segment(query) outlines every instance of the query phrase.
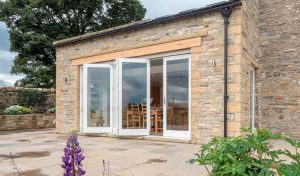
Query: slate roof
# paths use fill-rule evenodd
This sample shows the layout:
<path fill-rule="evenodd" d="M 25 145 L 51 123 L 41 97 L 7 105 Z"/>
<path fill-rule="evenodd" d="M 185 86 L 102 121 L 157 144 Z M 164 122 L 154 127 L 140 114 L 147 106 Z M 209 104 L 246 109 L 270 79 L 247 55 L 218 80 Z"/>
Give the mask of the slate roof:
<path fill-rule="evenodd" d="M 230 6 L 233 8 L 241 5 L 241 4 L 240 0 L 232 0 L 228 1 L 224 1 L 212 4 L 206 6 L 201 8 L 197 8 L 184 11 L 178 13 L 173 15 L 168 15 L 160 17 L 153 19 L 148 19 L 127 24 L 107 29 L 78 36 L 57 41 L 56 41 L 52 44 L 56 47 L 69 44 L 75 43 L 81 41 L 99 37 L 107 35 L 119 33 L 137 29 L 142 28 L 146 26 L 150 26 L 154 24 L 162 23 L 174 20 L 195 16 L 206 14 L 216 12 L 223 8 Z"/>

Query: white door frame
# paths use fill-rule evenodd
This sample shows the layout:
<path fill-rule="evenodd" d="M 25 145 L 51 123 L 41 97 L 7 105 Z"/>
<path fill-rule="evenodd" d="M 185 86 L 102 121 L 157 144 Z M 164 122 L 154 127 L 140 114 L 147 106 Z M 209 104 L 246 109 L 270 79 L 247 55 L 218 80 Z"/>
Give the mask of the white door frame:
<path fill-rule="evenodd" d="M 164 57 L 163 60 L 163 136 L 167 137 L 182 138 L 190 138 L 191 136 L 191 63 L 190 54 L 185 54 L 183 55 L 179 55 Z M 188 99 L 189 103 L 188 108 L 188 131 L 171 130 L 167 130 L 167 101 L 166 97 L 167 95 L 167 61 L 174 60 L 179 60 L 182 59 L 188 59 L 188 63 L 189 81 L 188 85 L 189 87 L 189 95 Z"/>
<path fill-rule="evenodd" d="M 255 127 L 255 84 L 256 80 L 255 77 L 256 75 L 255 70 L 252 66 L 250 69 L 250 74 L 252 70 L 252 76 L 251 74 L 250 77 L 250 82 L 253 82 L 251 83 L 253 84 L 250 83 L 250 88 L 253 94 L 251 96 L 251 91 L 250 94 L 250 98 L 252 102 L 252 104 L 250 104 L 251 108 L 250 117 L 251 124 L 250 125 L 251 131 L 252 133 Z M 251 75 L 253 78 L 251 81 Z"/>
<path fill-rule="evenodd" d="M 120 62 L 118 63 L 119 69 L 118 88 L 119 86 L 119 103 L 118 107 L 119 115 L 119 135 L 137 136 L 142 135 L 149 135 L 150 133 L 150 68 L 149 59 L 139 59 L 129 58 L 131 59 L 125 58 L 121 58 L 116 61 Z M 123 62 L 130 63 L 146 63 L 147 65 L 147 98 L 146 96 L 147 102 L 147 122 L 146 129 L 123 129 L 122 126 L 122 101 L 122 71 L 123 73 L 122 67 L 123 69 L 122 63 L 125 63 Z"/>
<path fill-rule="evenodd" d="M 112 65 L 106 64 L 85 64 L 83 65 L 82 76 L 82 83 L 81 81 L 82 87 L 82 97 L 81 95 L 82 103 L 81 107 L 82 109 L 82 121 L 81 119 L 82 127 L 82 132 L 85 133 L 111 133 L 113 128 L 112 126 L 113 124 L 113 113 L 112 109 L 113 103 L 112 95 L 113 95 L 112 91 L 113 79 L 113 74 Z M 89 127 L 88 128 L 87 123 L 88 101 L 88 83 L 87 85 L 88 77 L 88 68 L 109 68 L 110 70 L 110 123 L 109 127 Z"/>

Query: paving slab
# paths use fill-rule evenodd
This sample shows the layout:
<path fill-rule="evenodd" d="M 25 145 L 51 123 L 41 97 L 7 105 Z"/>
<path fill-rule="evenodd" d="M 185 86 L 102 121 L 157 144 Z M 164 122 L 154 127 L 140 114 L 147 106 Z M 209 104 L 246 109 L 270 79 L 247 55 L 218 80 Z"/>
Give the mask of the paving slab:
<path fill-rule="evenodd" d="M 198 151 L 199 145 L 177 143 L 171 142 L 156 141 L 114 138 L 104 137 L 79 136 L 79 141 L 86 157 L 83 163 L 84 168 L 87 172 L 87 176 L 102 175 L 103 170 L 103 160 L 109 163 L 109 168 L 110 176 L 153 176 L 162 174 L 175 176 L 190 175 L 196 175 L 200 173 L 201 167 L 196 167 L 190 170 L 188 164 L 184 164 L 188 158 Z M 61 163 L 61 157 L 63 154 L 63 150 L 67 136 L 55 133 L 55 130 L 46 130 L 44 131 L 12 132 L 8 133 L 0 132 L 0 175 L 7 176 L 12 175 L 13 170 L 10 164 L 9 152 L 12 152 L 15 162 L 22 172 L 23 176 L 55 176 L 62 175 Z"/>
<path fill-rule="evenodd" d="M 100 176 L 104 170 L 103 159 L 106 163 L 105 172 L 109 170 L 110 176 L 194 176 L 198 175 L 205 176 L 207 175 L 205 168 L 200 166 L 187 164 L 186 161 L 194 157 L 194 155 L 199 149 L 199 145 L 170 142 L 133 139 L 111 138 L 112 137 L 79 136 L 78 140 L 86 158 L 83 162 L 83 166 L 87 176 Z M 11 151 L 15 162 L 22 172 L 23 176 L 56 176 L 63 175 L 63 171 L 61 168 L 61 158 L 66 141 L 67 135 L 55 134 L 55 130 L 46 130 L 44 131 L 12 132 L 0 132 L 0 176 L 11 176 L 13 171 L 10 161 L 9 155 Z M 284 149 L 295 150 L 287 145 L 287 143 L 280 141 L 275 141 L 273 145 L 274 149 Z"/>

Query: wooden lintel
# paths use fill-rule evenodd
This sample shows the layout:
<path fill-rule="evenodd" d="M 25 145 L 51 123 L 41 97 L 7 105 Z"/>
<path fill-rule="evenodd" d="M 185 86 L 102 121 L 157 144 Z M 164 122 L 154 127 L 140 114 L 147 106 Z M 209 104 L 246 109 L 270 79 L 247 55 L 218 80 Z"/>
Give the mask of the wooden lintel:
<path fill-rule="evenodd" d="M 121 51 L 109 53 L 93 56 L 76 59 L 71 61 L 73 66 L 74 65 L 78 65 L 108 61 L 113 60 L 118 58 L 122 58 L 135 57 L 148 55 L 166 52 L 176 51 L 178 50 L 187 49 L 201 45 L 201 37 L 196 37 L 194 38 L 193 38 L 182 40 L 171 42 L 148 46 L 137 48 Z"/>

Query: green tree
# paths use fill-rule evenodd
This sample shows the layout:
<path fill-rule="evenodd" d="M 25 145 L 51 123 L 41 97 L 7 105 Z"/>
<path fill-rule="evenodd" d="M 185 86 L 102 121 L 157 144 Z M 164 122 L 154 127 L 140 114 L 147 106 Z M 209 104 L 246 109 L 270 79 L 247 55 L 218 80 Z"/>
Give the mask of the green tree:
<path fill-rule="evenodd" d="M 54 41 L 63 39 L 124 24 L 136 21 L 143 20 L 146 10 L 138 0 L 7 0 L 5 1 L 0 1 L 0 21 L 4 21 L 10 29 L 10 41 L 11 43 L 10 50 L 18 53 L 14 60 L 11 72 L 13 74 L 18 74 L 22 73 L 27 76 L 16 83 L 18 86 L 31 87 L 45 87 L 47 88 L 55 86 L 55 51 L 52 45 Z"/>

